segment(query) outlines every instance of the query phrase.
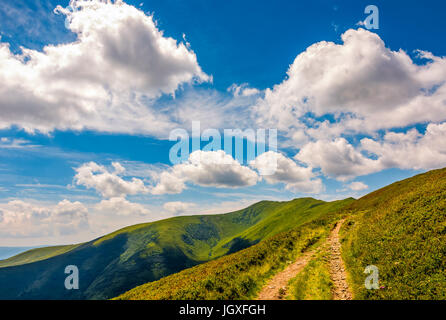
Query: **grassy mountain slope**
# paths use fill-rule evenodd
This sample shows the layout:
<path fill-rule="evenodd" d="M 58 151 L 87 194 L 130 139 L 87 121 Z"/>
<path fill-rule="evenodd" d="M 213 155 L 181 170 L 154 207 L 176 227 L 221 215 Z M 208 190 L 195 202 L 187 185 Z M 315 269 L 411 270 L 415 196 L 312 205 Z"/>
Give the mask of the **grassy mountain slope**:
<path fill-rule="evenodd" d="M 3 262 L 3 268 L 0 268 L 0 299 L 104 299 L 113 297 L 144 283 L 156 280 L 171 274 L 207 261 L 241 250 L 277 234 L 314 219 L 350 203 L 352 199 L 328 203 L 310 198 L 304 198 L 286 202 L 263 201 L 242 210 L 222 215 L 191 216 L 174 218 L 125 228 L 90 242 L 68 247 L 45 248 L 37 249 L 9 259 Z M 80 272 L 80 290 L 65 291 L 64 285 L 65 275 L 64 270 L 67 265 L 77 265 Z M 57 250 L 65 251 L 59 255 Z"/>
<path fill-rule="evenodd" d="M 343 255 L 356 299 L 446 299 L 446 169 L 441 169 L 422 174 L 390 185 L 367 195 L 352 204 L 348 210 L 352 213 L 341 231 L 343 236 Z M 367 265 L 376 265 L 379 270 L 379 290 L 366 290 L 364 284 L 365 277 L 364 270 Z"/>
<path fill-rule="evenodd" d="M 287 261 L 296 259 L 304 251 L 310 247 L 323 243 L 334 223 L 342 217 L 347 217 L 341 230 L 342 252 L 346 266 L 350 285 L 356 299 L 446 299 L 446 168 L 429 172 L 389 185 L 343 207 L 304 223 L 294 225 L 293 229 L 281 233 L 244 250 L 135 288 L 117 297 L 117 299 L 250 299 L 255 297 L 268 278 L 285 267 Z M 329 252 L 322 250 L 290 283 L 290 299 L 331 299 L 331 282 L 328 263 Z M 376 265 L 379 269 L 380 290 L 366 290 L 364 284 L 367 275 L 364 271 L 367 265 Z"/>
<path fill-rule="evenodd" d="M 330 276 L 328 263 L 329 255 L 327 248 L 326 248 L 319 251 L 315 258 L 309 262 L 307 266 L 293 279 L 289 282 L 289 295 L 287 298 L 291 300 L 332 300 L 332 294 L 333 282 Z"/>
<path fill-rule="evenodd" d="M 317 246 L 325 240 L 334 224 L 339 218 L 345 206 L 354 201 L 352 198 L 343 201 L 332 203 L 330 207 L 322 214 L 315 211 L 313 215 L 309 215 L 302 224 L 291 222 L 292 229 L 278 234 L 246 249 L 166 277 L 154 282 L 148 283 L 133 289 L 116 298 L 122 300 L 133 299 L 163 299 L 179 299 L 183 300 L 194 299 L 253 299 L 268 278 L 285 267 L 289 261 L 293 260 L 311 247 Z"/>

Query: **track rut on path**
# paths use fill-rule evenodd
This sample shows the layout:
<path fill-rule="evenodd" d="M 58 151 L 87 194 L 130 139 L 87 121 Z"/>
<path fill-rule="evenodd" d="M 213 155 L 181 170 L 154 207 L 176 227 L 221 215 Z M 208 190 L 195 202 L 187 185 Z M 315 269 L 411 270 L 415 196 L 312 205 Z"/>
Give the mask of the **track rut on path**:
<path fill-rule="evenodd" d="M 345 220 L 340 220 L 337 224 L 333 230 L 328 240 L 330 251 L 330 259 L 329 263 L 330 269 L 330 275 L 333 282 L 332 296 L 334 300 L 352 300 L 352 294 L 350 290 L 346 279 L 346 275 L 345 266 L 341 256 L 341 245 L 339 237 L 339 231 L 344 221 Z"/>
<path fill-rule="evenodd" d="M 287 295 L 287 290 L 288 282 L 296 276 L 308 263 L 314 255 L 315 251 L 308 251 L 301 256 L 293 263 L 289 265 L 282 271 L 275 275 L 263 288 L 259 294 L 257 300 L 280 300 L 284 299 Z"/>
<path fill-rule="evenodd" d="M 322 245 L 321 249 L 324 250 L 328 247 L 330 255 L 329 262 L 329 268 L 330 276 L 333 282 L 332 296 L 334 300 L 352 300 L 352 295 L 347 283 L 345 268 L 341 255 L 341 246 L 339 238 L 339 231 L 344 221 L 342 220 L 338 222 L 325 243 Z M 298 257 L 296 261 L 289 265 L 282 271 L 278 273 L 266 284 L 258 295 L 257 300 L 281 300 L 285 299 L 288 293 L 288 284 L 290 280 L 297 276 L 314 257 L 317 250 L 311 250 Z"/>

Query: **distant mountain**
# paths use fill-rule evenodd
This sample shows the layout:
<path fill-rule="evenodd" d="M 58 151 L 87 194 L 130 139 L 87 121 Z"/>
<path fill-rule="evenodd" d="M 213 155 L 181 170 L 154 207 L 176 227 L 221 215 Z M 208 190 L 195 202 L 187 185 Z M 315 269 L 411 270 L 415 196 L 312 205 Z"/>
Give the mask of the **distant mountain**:
<path fill-rule="evenodd" d="M 324 294 L 329 296 L 332 283 L 329 276 L 330 272 L 327 257 L 331 254 L 323 245 L 337 221 L 345 219 L 341 229 L 342 256 L 346 266 L 348 282 L 355 299 L 446 299 L 446 168 L 428 172 L 390 185 L 367 195 L 336 211 L 320 215 L 302 224 L 291 224 L 293 228 L 239 252 L 182 271 L 159 280 L 142 285 L 120 295 L 117 299 L 254 299 L 268 279 L 310 249 L 319 252 L 301 275 L 297 275 L 296 280 L 291 282 L 292 289 L 297 290 L 296 285 L 309 285 L 310 291 L 326 290 Z M 364 283 L 367 276 L 364 272 L 366 267 L 371 265 L 376 266 L 379 272 L 379 288 L 375 290 L 366 289 Z M 291 291 L 291 298 L 296 295 Z"/>
<path fill-rule="evenodd" d="M 20 253 L 33 249 L 38 247 L 39 246 L 34 246 L 32 247 L 0 247 L 0 260 L 3 260 L 14 256 Z"/>
<path fill-rule="evenodd" d="M 51 247 L 32 250 L 0 262 L 0 299 L 105 299 L 114 297 L 144 283 L 153 281 L 191 267 L 244 249 L 278 234 L 309 222 L 336 211 L 355 200 L 349 199 L 340 201 L 326 202 L 309 198 L 303 198 L 285 202 L 262 201 L 243 210 L 220 215 L 184 216 L 125 228 L 87 243 L 70 246 Z M 80 290 L 66 290 L 64 286 L 65 275 L 64 270 L 67 265 L 75 265 L 79 267 L 80 283 Z"/>
<path fill-rule="evenodd" d="M 329 202 L 307 198 L 296 199 L 288 202 L 263 201 L 242 210 L 226 214 L 179 217 L 128 227 L 89 242 L 71 246 L 48 247 L 31 250 L 0 262 L 0 299 L 107 299 L 115 297 L 119 299 L 252 299 L 272 276 L 309 250 L 317 252 L 316 258 L 293 284 L 294 293 L 298 291 L 297 285 L 322 284 L 325 296 L 329 296 L 331 283 L 326 258 L 331 253 L 326 249 L 327 238 L 338 221 L 344 221 L 340 233 L 341 252 L 346 268 L 348 283 L 355 299 L 446 299 L 446 168 L 429 172 L 390 185 L 367 195 L 358 200 L 351 199 Z M 64 270 L 67 265 L 77 265 L 80 272 L 80 290 L 64 289 Z M 379 290 L 367 290 L 364 286 L 364 268 L 372 264 L 379 269 Z"/>

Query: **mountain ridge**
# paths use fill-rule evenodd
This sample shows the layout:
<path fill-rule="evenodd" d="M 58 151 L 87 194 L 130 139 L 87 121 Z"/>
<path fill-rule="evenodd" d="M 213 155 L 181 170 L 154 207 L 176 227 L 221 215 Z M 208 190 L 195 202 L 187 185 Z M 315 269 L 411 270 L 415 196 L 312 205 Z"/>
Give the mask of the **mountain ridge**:
<path fill-rule="evenodd" d="M 299 225 L 353 201 L 351 199 L 328 202 L 311 198 L 301 198 L 288 201 L 261 201 L 244 209 L 224 214 L 184 216 L 126 227 L 91 241 L 71 246 L 57 247 L 50 247 L 45 255 L 40 254 L 43 250 L 35 250 L 28 252 L 25 259 L 20 255 L 7 260 L 0 269 L 0 282 L 6 284 L 0 291 L 0 298 L 29 299 L 104 299 L 111 298 L 141 284 L 159 279 L 168 275 L 243 249 L 286 230 L 295 225 Z M 80 290 L 67 291 L 63 286 L 65 276 L 63 272 L 66 265 L 75 265 L 79 267 L 81 281 Z M 58 250 L 66 250 L 60 254 L 56 254 Z"/>
<path fill-rule="evenodd" d="M 446 195 L 446 168 L 430 171 L 389 185 L 366 195 L 335 212 L 328 214 L 279 234 L 246 249 L 137 287 L 115 298 L 120 300 L 207 299 L 254 299 L 273 276 L 285 269 L 292 261 L 296 261 L 310 251 L 318 252 L 308 265 L 289 282 L 289 299 L 336 299 L 334 288 L 336 279 L 331 264 L 334 258 L 345 263 L 347 283 L 355 299 L 446 299 Z M 369 290 L 363 285 L 368 275 L 364 273 L 368 266 L 375 266 L 379 272 L 377 290 Z M 323 245 L 336 225 L 339 229 L 338 250 L 328 249 Z"/>

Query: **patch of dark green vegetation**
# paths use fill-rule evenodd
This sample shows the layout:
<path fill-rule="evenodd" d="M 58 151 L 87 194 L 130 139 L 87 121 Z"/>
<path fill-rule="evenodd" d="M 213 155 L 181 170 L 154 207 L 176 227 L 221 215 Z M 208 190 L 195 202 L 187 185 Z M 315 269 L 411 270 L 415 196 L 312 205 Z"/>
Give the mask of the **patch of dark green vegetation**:
<path fill-rule="evenodd" d="M 79 245 L 37 249 L 4 261 L 0 268 L 0 299 L 106 299 L 114 297 L 144 283 L 151 282 L 180 271 L 240 250 L 332 211 L 351 202 L 345 201 L 325 202 L 309 198 L 305 198 L 286 202 L 263 201 L 243 210 L 221 215 L 213 215 L 180 217 L 127 227 L 90 242 Z M 64 288 L 65 270 L 66 265 L 75 265 L 79 267 L 80 281 L 80 289 L 71 291 Z"/>

